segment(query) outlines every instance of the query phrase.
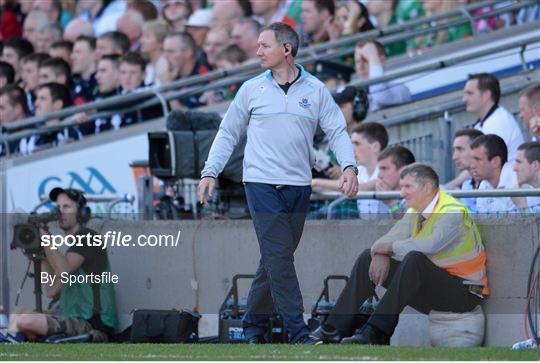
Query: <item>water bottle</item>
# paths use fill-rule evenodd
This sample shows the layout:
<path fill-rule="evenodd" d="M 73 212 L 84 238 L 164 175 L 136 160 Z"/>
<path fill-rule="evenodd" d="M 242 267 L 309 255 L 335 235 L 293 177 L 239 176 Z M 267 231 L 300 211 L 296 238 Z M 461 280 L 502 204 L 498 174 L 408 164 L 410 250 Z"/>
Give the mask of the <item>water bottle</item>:
<path fill-rule="evenodd" d="M 8 321 L 8 317 L 6 313 L 5 312 L 4 307 L 0 305 L 0 330 L 7 329 L 9 324 Z"/>
<path fill-rule="evenodd" d="M 538 344 L 535 338 L 531 338 L 531 339 L 526 340 L 515 343 L 512 347 L 512 349 L 516 350 L 525 349 L 530 349 L 537 348 L 538 346 Z"/>

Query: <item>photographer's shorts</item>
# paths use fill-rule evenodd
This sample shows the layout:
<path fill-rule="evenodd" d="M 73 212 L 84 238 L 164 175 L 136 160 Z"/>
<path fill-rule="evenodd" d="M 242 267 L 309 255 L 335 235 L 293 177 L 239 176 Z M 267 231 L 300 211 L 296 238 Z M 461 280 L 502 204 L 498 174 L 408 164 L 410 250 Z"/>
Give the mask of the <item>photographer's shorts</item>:
<path fill-rule="evenodd" d="M 102 342 L 109 342 L 108 335 L 100 330 L 96 330 L 88 321 L 76 318 L 67 318 L 57 315 L 46 315 L 48 331 L 47 332 L 47 336 L 62 334 L 69 336 L 75 336 L 88 333 L 90 336 L 90 341 L 95 343 Z"/>

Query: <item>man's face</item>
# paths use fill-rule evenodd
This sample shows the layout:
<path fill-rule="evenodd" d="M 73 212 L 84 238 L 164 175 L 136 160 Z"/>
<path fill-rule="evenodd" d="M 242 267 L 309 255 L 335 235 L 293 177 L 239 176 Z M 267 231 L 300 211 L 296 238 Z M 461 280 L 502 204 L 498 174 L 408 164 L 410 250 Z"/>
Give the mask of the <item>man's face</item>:
<path fill-rule="evenodd" d="M 77 41 L 74 45 L 72 55 L 71 53 L 72 69 L 73 74 L 81 74 L 88 70 L 91 66 L 92 67 L 95 61 L 95 53 L 90 46 L 86 41 Z"/>
<path fill-rule="evenodd" d="M 145 76 L 145 71 L 140 68 L 140 66 L 123 62 L 119 65 L 120 77 L 120 84 L 124 91 L 128 91 L 128 92 L 132 91 L 137 88 L 143 83 Z"/>
<path fill-rule="evenodd" d="M 465 86 L 464 91 L 463 101 L 466 106 L 466 110 L 469 112 L 478 114 L 483 108 L 485 104 L 489 98 L 489 92 L 481 92 L 478 88 L 478 79 L 472 79 L 467 82 Z"/>
<path fill-rule="evenodd" d="M 38 29 L 39 23 L 38 19 L 34 16 L 27 16 L 23 24 L 23 37 L 27 39 L 37 49 L 37 39 L 38 33 L 40 29 Z"/>
<path fill-rule="evenodd" d="M 56 200 L 56 205 L 60 213 L 60 217 L 58 221 L 60 228 L 64 230 L 69 230 L 78 224 L 77 218 L 78 206 L 76 202 L 72 200 L 64 193 L 59 194 Z"/>
<path fill-rule="evenodd" d="M 369 70 L 369 65 L 368 61 L 363 55 L 362 49 L 365 47 L 356 47 L 355 50 L 355 56 L 354 54 L 355 62 L 355 70 L 360 79 L 364 80 L 368 80 L 370 75 Z"/>
<path fill-rule="evenodd" d="M 23 64 L 22 69 L 22 73 L 21 77 L 23 81 L 25 91 L 27 92 L 32 91 L 38 86 L 39 82 L 39 72 L 37 62 L 28 61 Z"/>
<path fill-rule="evenodd" d="M 5 47 L 2 52 L 2 56 L 0 59 L 8 63 L 17 71 L 19 70 L 19 58 L 15 50 L 11 47 Z"/>
<path fill-rule="evenodd" d="M 259 46 L 257 54 L 261 61 L 261 67 L 265 69 L 271 69 L 285 61 L 285 50 L 284 45 L 277 42 L 274 32 L 270 30 L 262 32 L 259 37 L 257 43 Z"/>
<path fill-rule="evenodd" d="M 415 178 L 410 175 L 406 175 L 404 178 L 400 179 L 399 186 L 400 184 L 400 196 L 404 199 L 405 203 L 408 208 L 413 208 L 418 211 L 421 211 L 422 206 L 430 190 L 430 185 L 427 184 L 423 185 L 417 182 Z"/>
<path fill-rule="evenodd" d="M 165 55 L 167 61 L 172 70 L 178 70 L 182 66 L 186 59 L 186 54 L 188 51 L 187 47 L 184 47 L 178 37 L 168 37 L 164 39 L 163 47 L 163 51 Z"/>
<path fill-rule="evenodd" d="M 379 147 L 377 147 L 378 143 L 377 142 L 371 143 L 368 140 L 364 135 L 359 133 L 353 132 L 351 136 L 351 139 L 357 163 L 364 166 L 378 154 Z"/>
<path fill-rule="evenodd" d="M 379 169 L 379 174 L 378 178 L 386 185 L 392 190 L 398 190 L 400 183 L 400 170 L 398 170 L 391 157 L 387 157 L 379 161 L 378 165 Z"/>
<path fill-rule="evenodd" d="M 317 32 L 323 25 L 323 22 L 321 18 L 321 15 L 317 9 L 314 1 L 310 0 L 303 0 L 301 7 L 301 14 L 300 16 L 303 27 L 304 32 L 308 34 L 312 34 Z"/>
<path fill-rule="evenodd" d="M 95 51 L 97 59 L 99 59 L 104 55 L 120 54 L 117 52 L 115 52 L 115 48 L 113 43 L 110 39 L 104 38 L 98 38 L 96 41 L 96 51 Z"/>
<path fill-rule="evenodd" d="M 257 44 L 257 39 L 258 35 L 252 30 L 249 24 L 243 23 L 237 23 L 234 27 L 232 33 L 232 43 L 236 45 L 243 50 L 249 55 L 252 54 L 252 50 Z"/>
<path fill-rule="evenodd" d="M 525 156 L 525 150 L 518 150 L 517 153 L 515 162 L 513 170 L 516 172 L 519 185 L 526 184 L 530 184 L 531 181 L 535 179 L 536 175 L 538 175 L 539 171 L 540 162 L 529 163 Z"/>
<path fill-rule="evenodd" d="M 471 153 L 470 142 L 470 138 L 467 136 L 459 136 L 454 139 L 453 146 L 453 153 L 452 158 L 455 163 L 456 169 L 460 171 L 469 169 L 470 163 Z"/>
<path fill-rule="evenodd" d="M 492 178 L 501 166 L 498 165 L 497 162 L 499 158 L 495 156 L 492 160 L 488 160 L 488 156 L 487 149 L 482 145 L 471 150 L 470 169 L 473 178 L 477 181 L 487 180 Z"/>
<path fill-rule="evenodd" d="M 18 114 L 14 106 L 9 102 L 9 97 L 5 94 L 0 96 L 0 126 L 2 126 L 10 122 L 14 121 L 18 119 Z"/>
<path fill-rule="evenodd" d="M 60 102 L 53 103 L 52 97 L 49 88 L 40 88 L 37 92 L 35 104 L 36 112 L 36 116 L 46 115 L 59 110 L 58 104 L 60 104 Z"/>
<path fill-rule="evenodd" d="M 56 75 L 51 67 L 40 67 L 39 70 L 39 85 L 51 82 L 56 82 L 60 83 L 57 78 Z"/>
<path fill-rule="evenodd" d="M 181 19 L 187 19 L 188 15 L 189 15 L 189 11 L 183 0 L 166 0 L 162 6 L 163 11 L 165 19 L 171 22 L 177 21 Z"/>
<path fill-rule="evenodd" d="M 34 51 L 37 52 L 45 53 L 49 52 L 50 47 L 52 43 L 57 40 L 54 37 L 53 33 L 49 32 L 40 32 L 37 34 L 36 41 L 37 49 Z"/>
<path fill-rule="evenodd" d="M 100 60 L 98 64 L 96 75 L 96 79 L 100 93 L 106 93 L 112 91 L 117 88 L 118 84 L 119 84 L 118 69 L 114 67 L 113 63 L 108 60 Z"/>
<path fill-rule="evenodd" d="M 228 45 L 229 39 L 226 32 L 220 31 L 211 31 L 206 38 L 204 46 L 204 50 L 207 56 L 207 58 L 210 64 L 215 64 L 216 60 L 215 58 L 218 53 Z"/>
<path fill-rule="evenodd" d="M 520 97 L 518 101 L 519 105 L 519 111 L 520 109 L 519 116 L 520 118 L 523 122 L 524 124 L 528 129 L 530 120 L 535 116 L 534 111 L 526 97 L 522 96 L 523 97 Z"/>

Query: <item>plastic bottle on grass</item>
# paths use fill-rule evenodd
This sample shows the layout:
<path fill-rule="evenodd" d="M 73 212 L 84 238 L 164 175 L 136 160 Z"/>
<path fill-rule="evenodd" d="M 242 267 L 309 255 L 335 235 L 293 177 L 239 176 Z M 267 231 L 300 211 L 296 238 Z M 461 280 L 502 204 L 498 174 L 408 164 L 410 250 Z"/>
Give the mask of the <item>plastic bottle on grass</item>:
<path fill-rule="evenodd" d="M 526 340 L 515 343 L 512 347 L 512 349 L 516 350 L 527 349 L 533 349 L 538 347 L 538 344 L 535 338 L 531 338 L 531 339 Z"/>
<path fill-rule="evenodd" d="M 9 324 L 7 315 L 5 312 L 4 307 L 0 305 L 0 330 L 7 329 Z"/>

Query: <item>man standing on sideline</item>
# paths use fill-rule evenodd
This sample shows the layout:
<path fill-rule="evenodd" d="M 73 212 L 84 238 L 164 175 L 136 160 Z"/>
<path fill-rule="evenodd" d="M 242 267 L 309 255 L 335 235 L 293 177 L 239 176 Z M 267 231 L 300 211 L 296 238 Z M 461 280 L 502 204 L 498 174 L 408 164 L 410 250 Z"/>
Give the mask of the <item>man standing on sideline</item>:
<path fill-rule="evenodd" d="M 318 123 L 328 136 L 343 172 L 340 181 L 340 189 L 349 197 L 356 195 L 358 186 L 356 163 L 350 139 L 346 131 L 345 120 L 324 84 L 293 62 L 299 46 L 299 35 L 289 26 L 283 23 L 274 23 L 263 29 L 258 39 L 259 49 L 257 53 L 266 72 L 247 81 L 242 85 L 224 117 L 201 174 L 202 178 L 198 189 L 199 199 L 205 206 L 214 191 L 215 179 L 222 170 L 243 133 L 248 131 L 243 166 L 243 179 L 248 204 L 259 243 L 261 259 L 248 296 L 247 309 L 243 322 L 245 336 L 249 343 L 263 343 L 270 315 L 275 310 L 282 316 L 291 343 L 315 344 L 320 342 L 311 338 L 303 317 L 303 302 L 294 265 L 294 253 L 301 237 L 311 195 L 311 169 L 314 163 L 313 139 Z"/>

